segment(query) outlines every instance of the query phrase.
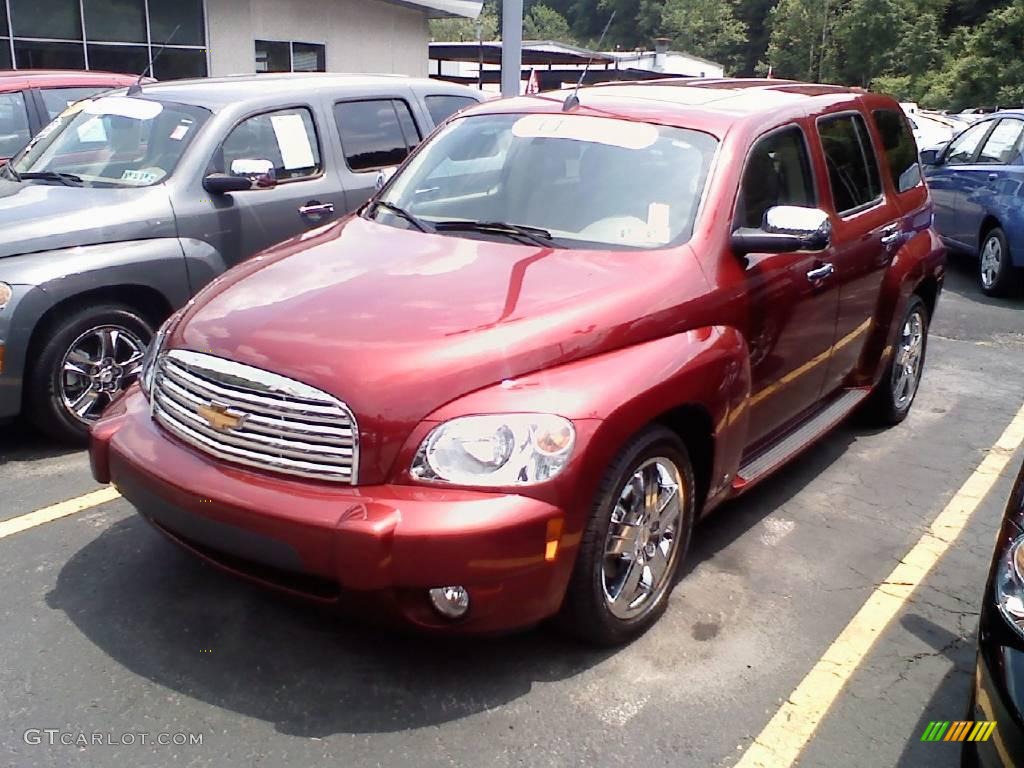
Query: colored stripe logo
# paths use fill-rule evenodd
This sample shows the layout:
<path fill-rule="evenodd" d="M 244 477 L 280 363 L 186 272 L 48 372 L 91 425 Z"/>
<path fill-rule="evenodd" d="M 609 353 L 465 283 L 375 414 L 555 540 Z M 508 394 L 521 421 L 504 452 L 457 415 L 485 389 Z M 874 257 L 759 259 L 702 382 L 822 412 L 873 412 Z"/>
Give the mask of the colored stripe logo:
<path fill-rule="evenodd" d="M 966 741 L 981 742 L 986 741 L 991 737 L 996 725 L 996 721 L 931 721 L 922 735 L 920 741 L 925 742 L 935 742 L 940 741 L 961 742 Z"/>

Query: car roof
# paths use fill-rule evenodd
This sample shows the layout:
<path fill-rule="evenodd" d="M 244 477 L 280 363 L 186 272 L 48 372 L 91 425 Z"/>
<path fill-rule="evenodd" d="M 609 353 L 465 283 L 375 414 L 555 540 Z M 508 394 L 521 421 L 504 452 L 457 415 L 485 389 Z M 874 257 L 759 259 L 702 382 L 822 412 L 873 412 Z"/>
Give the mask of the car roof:
<path fill-rule="evenodd" d="M 755 123 L 776 115 L 790 117 L 794 114 L 814 114 L 862 99 L 880 100 L 895 109 L 899 109 L 898 103 L 887 97 L 848 87 L 759 78 L 734 79 L 724 78 L 678 78 L 631 82 L 612 82 L 579 89 L 580 110 L 586 113 L 691 127 L 722 136 L 736 123 Z M 560 110 L 571 89 L 492 102 L 471 108 L 468 113 L 526 112 Z"/>
<path fill-rule="evenodd" d="M 92 70 L 87 71 L 73 70 L 33 70 L 0 70 L 0 90 L 7 91 L 30 87 L 78 87 L 99 86 L 122 87 L 130 85 L 138 79 L 138 75 L 123 74 Z"/>
<path fill-rule="evenodd" d="M 351 90 L 381 89 L 408 87 L 430 87 L 433 92 L 466 95 L 482 94 L 474 89 L 441 81 L 390 74 L 288 73 L 271 73 L 256 75 L 238 75 L 215 78 L 202 78 L 161 82 L 144 86 L 144 94 L 164 100 L 206 107 L 215 111 L 231 104 L 291 97 L 316 93 L 325 89 Z"/>

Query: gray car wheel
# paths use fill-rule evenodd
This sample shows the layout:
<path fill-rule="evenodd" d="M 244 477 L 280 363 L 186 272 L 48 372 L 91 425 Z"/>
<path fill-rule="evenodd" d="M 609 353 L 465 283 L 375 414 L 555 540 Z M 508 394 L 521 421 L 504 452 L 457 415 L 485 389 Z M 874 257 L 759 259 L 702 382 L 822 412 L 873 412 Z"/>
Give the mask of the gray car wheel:
<path fill-rule="evenodd" d="M 124 392 L 137 378 L 144 353 L 153 332 L 150 323 L 130 308 L 115 305 L 79 309 L 47 332 L 41 350 L 29 377 L 29 415 L 38 429 L 62 441 L 80 443 L 87 437 L 89 427 L 98 419 L 106 407 Z"/>

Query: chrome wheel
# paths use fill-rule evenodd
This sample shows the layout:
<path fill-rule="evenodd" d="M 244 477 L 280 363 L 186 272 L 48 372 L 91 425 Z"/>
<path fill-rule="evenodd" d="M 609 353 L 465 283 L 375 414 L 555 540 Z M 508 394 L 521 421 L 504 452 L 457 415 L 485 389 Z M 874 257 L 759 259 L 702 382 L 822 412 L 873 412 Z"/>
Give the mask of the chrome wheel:
<path fill-rule="evenodd" d="M 619 619 L 633 619 L 647 612 L 657 605 L 669 585 L 678 555 L 686 489 L 677 465 L 665 457 L 654 457 L 641 464 L 623 488 L 613 510 L 604 549 L 604 558 L 601 574 L 605 599 L 610 612 Z"/>
<path fill-rule="evenodd" d="M 104 408 L 126 388 L 138 374 L 146 346 L 138 335 L 119 326 L 101 326 L 89 330 L 79 336 L 70 346 L 60 363 L 58 393 L 63 408 L 79 422 L 87 423 L 96 420 Z"/>
<path fill-rule="evenodd" d="M 898 410 L 906 409 L 915 396 L 919 381 L 924 355 L 926 324 L 922 311 L 918 308 L 906 318 L 896 350 L 891 380 L 893 403 Z"/>
<path fill-rule="evenodd" d="M 1003 253 L 1002 244 L 999 238 L 995 236 L 989 236 L 984 245 L 981 253 L 980 276 L 983 287 L 987 290 L 992 290 L 999 280 L 1002 265 Z"/>

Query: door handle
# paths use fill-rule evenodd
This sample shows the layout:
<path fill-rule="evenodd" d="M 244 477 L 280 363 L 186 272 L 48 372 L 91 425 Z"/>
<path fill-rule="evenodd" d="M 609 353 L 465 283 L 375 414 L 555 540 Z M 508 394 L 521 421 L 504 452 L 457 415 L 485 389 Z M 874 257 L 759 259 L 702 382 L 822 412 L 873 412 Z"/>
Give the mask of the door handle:
<path fill-rule="evenodd" d="M 299 207 L 298 212 L 303 216 L 316 217 L 335 213 L 335 207 L 333 203 L 327 203 L 311 202 Z"/>
<path fill-rule="evenodd" d="M 833 263 L 826 263 L 809 271 L 806 274 L 807 279 L 812 282 L 817 282 L 831 276 L 835 273 L 835 269 Z"/>
<path fill-rule="evenodd" d="M 995 181 L 999 179 L 999 174 L 994 172 L 988 174 L 988 180 L 991 181 Z"/>
<path fill-rule="evenodd" d="M 898 243 L 902 237 L 902 232 L 899 225 L 892 225 L 882 230 L 881 244 L 888 248 Z"/>

